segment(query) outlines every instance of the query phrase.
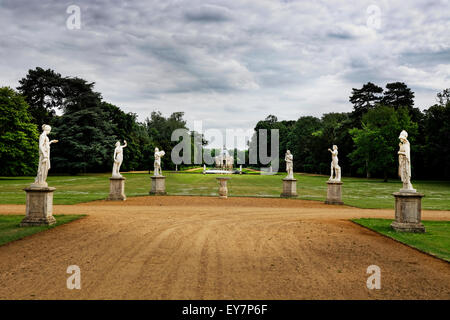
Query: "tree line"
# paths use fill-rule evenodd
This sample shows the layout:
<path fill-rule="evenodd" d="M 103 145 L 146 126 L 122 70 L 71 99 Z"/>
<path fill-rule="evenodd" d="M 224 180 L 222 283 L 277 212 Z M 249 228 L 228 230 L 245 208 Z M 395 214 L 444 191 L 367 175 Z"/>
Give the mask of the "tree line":
<path fill-rule="evenodd" d="M 122 166 L 122 171 L 149 170 L 153 167 L 155 146 L 166 151 L 165 159 L 170 159 L 172 149 L 179 141 L 171 141 L 171 134 L 176 129 L 187 129 L 183 112 L 176 112 L 167 117 L 155 110 L 142 122 L 138 122 L 136 113 L 126 112 L 104 100 L 100 93 L 94 90 L 94 84 L 77 77 L 64 77 L 52 70 L 38 67 L 29 71 L 20 81 L 16 90 L 6 87 L 0 89 L 0 175 L 32 175 L 36 173 L 38 154 L 37 143 L 42 124 L 50 124 L 53 128 L 51 135 L 60 142 L 52 148 L 52 172 L 72 174 L 94 172 L 105 172 L 111 170 L 114 145 L 117 140 L 127 140 L 126 159 Z M 284 169 L 284 152 L 289 149 L 294 154 L 294 171 L 328 175 L 331 161 L 327 149 L 336 144 L 339 148 L 339 161 L 345 175 L 389 178 L 396 177 L 398 138 L 401 129 L 408 132 L 412 147 L 411 153 L 414 178 L 450 179 L 450 89 L 446 89 L 437 95 L 436 103 L 423 112 L 414 106 L 414 93 L 402 82 L 388 83 L 384 89 L 370 82 L 359 89 L 353 88 L 349 100 L 354 105 L 351 113 L 327 113 L 321 117 L 303 116 L 296 120 L 279 121 L 276 116 L 270 115 L 255 126 L 255 133 L 250 143 L 257 145 L 259 129 L 268 129 L 270 143 L 270 129 L 278 129 L 280 138 L 280 169 Z M 164 168 L 173 170 L 176 166 L 169 160 L 164 162 Z M 238 149 L 230 150 L 237 166 Z M 218 154 L 219 150 L 211 150 L 212 156 Z M 202 134 L 190 131 L 191 137 Z M 248 149 L 244 154 L 248 164 Z M 208 143 L 201 137 L 203 147 Z M 268 166 L 264 162 L 258 165 Z"/>
<path fill-rule="evenodd" d="M 437 94 L 436 102 L 423 112 L 414 106 L 414 94 L 406 84 L 401 82 L 388 83 L 384 89 L 378 85 L 368 82 L 358 89 L 354 87 L 348 101 L 354 105 L 351 113 L 327 113 L 321 117 L 303 116 L 296 120 L 280 121 L 273 115 L 269 115 L 266 119 L 259 121 L 255 127 L 255 135 L 250 143 L 257 145 L 258 129 L 278 129 L 280 137 L 280 167 L 285 167 L 284 154 L 288 149 L 294 154 L 294 171 L 321 174 L 329 174 L 331 160 L 327 149 L 336 144 L 339 149 L 339 162 L 345 175 L 352 176 L 379 177 L 385 180 L 397 176 L 398 135 L 403 129 L 408 132 L 411 145 L 412 171 L 415 178 L 426 179 L 450 179 L 450 89 L 446 89 Z"/>
<path fill-rule="evenodd" d="M 39 67 L 33 70 L 29 70 L 27 75 L 19 81 L 20 86 L 15 90 L 6 87 L 0 88 L 0 160 L 1 164 L 0 175 L 31 175 L 36 173 L 38 154 L 38 137 L 42 124 L 50 124 L 52 128 L 51 135 L 60 141 L 52 149 L 51 158 L 52 172 L 75 174 L 80 173 L 109 171 L 112 166 L 114 145 L 117 140 L 127 140 L 126 159 L 122 166 L 122 171 L 139 170 L 150 170 L 153 166 L 155 146 L 166 151 L 166 158 L 170 158 L 170 152 L 177 142 L 171 141 L 171 134 L 173 130 L 180 128 L 187 130 L 183 112 L 172 113 L 168 118 L 156 110 L 143 122 L 138 122 L 136 114 L 123 112 L 119 107 L 104 101 L 100 93 L 94 91 L 94 84 L 77 77 L 64 77 L 50 69 L 45 70 Z M 165 161 L 164 165 L 165 169 L 175 169 L 171 161 Z"/>

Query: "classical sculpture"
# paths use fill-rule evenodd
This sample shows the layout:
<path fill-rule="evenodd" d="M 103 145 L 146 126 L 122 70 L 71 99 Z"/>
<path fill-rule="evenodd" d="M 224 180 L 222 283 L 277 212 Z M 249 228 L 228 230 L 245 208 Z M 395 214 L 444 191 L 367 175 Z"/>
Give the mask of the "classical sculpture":
<path fill-rule="evenodd" d="M 408 140 L 407 141 L 408 133 L 404 130 L 400 133 L 399 138 L 400 140 L 398 153 L 399 161 L 398 173 L 400 177 L 403 184 L 401 191 L 407 191 L 414 192 L 415 190 L 412 185 L 410 179 L 411 181 L 411 167 L 410 148 L 410 144 Z"/>
<path fill-rule="evenodd" d="M 112 177 L 115 178 L 121 178 L 122 176 L 120 173 L 120 167 L 123 161 L 123 148 L 127 147 L 127 143 L 124 139 L 124 145 L 120 145 L 120 141 L 117 141 L 115 145 L 114 156 L 113 155 L 114 162 L 112 172 Z"/>
<path fill-rule="evenodd" d="M 46 181 L 50 167 L 50 145 L 59 141 L 57 140 L 49 140 L 48 135 L 51 131 L 51 126 L 45 124 L 41 126 L 43 131 L 39 138 L 39 162 L 37 175 L 34 182 L 31 186 L 44 187 L 49 187 Z"/>
<path fill-rule="evenodd" d="M 287 175 L 286 179 L 294 179 L 293 172 L 293 156 L 290 151 L 291 150 L 287 150 L 286 154 L 285 155 L 286 169 Z"/>
<path fill-rule="evenodd" d="M 338 164 L 338 149 L 337 145 L 333 145 L 333 150 L 329 149 L 328 150 L 332 155 L 331 170 L 331 174 L 329 180 L 330 181 L 335 181 L 340 182 L 341 180 L 341 168 Z"/>
<path fill-rule="evenodd" d="M 165 154 L 165 152 L 163 151 L 159 151 L 159 149 L 157 148 L 155 148 L 154 159 L 155 157 L 154 164 L 154 176 L 162 176 L 161 163 L 161 156 L 162 158 Z"/>

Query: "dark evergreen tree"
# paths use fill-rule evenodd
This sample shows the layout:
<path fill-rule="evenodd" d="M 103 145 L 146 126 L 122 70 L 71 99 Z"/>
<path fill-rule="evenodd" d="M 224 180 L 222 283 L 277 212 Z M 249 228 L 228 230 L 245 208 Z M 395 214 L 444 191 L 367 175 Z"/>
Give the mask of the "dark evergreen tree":
<path fill-rule="evenodd" d="M 368 81 L 361 89 L 352 88 L 352 93 L 349 99 L 353 106 L 353 111 L 351 115 L 351 118 L 353 122 L 353 126 L 357 127 L 361 127 L 361 122 L 362 116 L 370 110 L 374 108 L 376 104 L 380 102 L 382 98 L 383 89 L 380 87 Z"/>
<path fill-rule="evenodd" d="M 363 117 L 362 129 L 355 128 L 350 131 L 355 143 L 356 148 L 350 155 L 354 165 L 358 167 L 360 173 L 366 172 L 367 177 L 374 176 L 382 176 L 386 182 L 389 176 L 395 177 L 397 165 L 398 136 L 402 130 L 406 130 L 409 135 L 408 139 L 414 144 L 414 139 L 417 134 L 417 123 L 412 122 L 406 107 L 401 107 L 396 110 L 392 107 L 380 105 L 366 113 Z M 415 155 L 415 145 L 411 151 L 412 159 Z"/>
<path fill-rule="evenodd" d="M 56 110 L 62 107 L 64 97 L 63 88 L 64 79 L 57 73 L 50 69 L 45 70 L 39 67 L 33 70 L 29 70 L 27 75 L 23 79 L 19 80 L 20 86 L 17 88 L 24 97 L 29 106 L 29 110 L 34 122 L 38 125 L 39 129 L 43 124 L 49 124 L 56 114 Z"/>

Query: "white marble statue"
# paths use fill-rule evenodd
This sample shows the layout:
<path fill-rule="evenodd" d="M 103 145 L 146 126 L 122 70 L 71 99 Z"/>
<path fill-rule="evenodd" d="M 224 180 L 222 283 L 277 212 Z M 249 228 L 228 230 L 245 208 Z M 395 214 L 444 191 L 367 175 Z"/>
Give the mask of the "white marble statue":
<path fill-rule="evenodd" d="M 333 181 L 340 182 L 341 180 L 341 168 L 338 163 L 338 149 L 337 145 L 333 145 L 333 149 L 328 149 L 329 153 L 330 151 L 332 155 L 331 170 L 331 174 L 329 180 L 329 181 Z"/>
<path fill-rule="evenodd" d="M 161 163 L 161 156 L 162 158 L 165 154 L 165 152 L 163 151 L 159 151 L 159 149 L 157 148 L 155 148 L 154 159 L 155 157 L 154 164 L 154 176 L 162 176 Z"/>
<path fill-rule="evenodd" d="M 400 139 L 398 155 L 399 161 L 398 173 L 400 177 L 403 184 L 401 191 L 406 191 L 415 192 L 411 183 L 411 167 L 410 148 L 410 144 L 408 140 L 407 141 L 408 134 L 404 129 L 400 134 L 399 139 Z"/>
<path fill-rule="evenodd" d="M 289 150 L 288 149 L 285 155 L 286 169 L 287 175 L 285 179 L 294 179 L 293 172 L 293 156 Z"/>
<path fill-rule="evenodd" d="M 114 161 L 112 172 L 112 177 L 115 178 L 121 178 L 122 176 L 120 173 L 120 167 L 123 161 L 123 148 L 127 147 L 127 143 L 124 139 L 124 145 L 120 145 L 120 141 L 116 141 L 113 159 Z"/>
<path fill-rule="evenodd" d="M 46 181 L 50 167 L 50 145 L 59 141 L 57 140 L 49 140 L 48 135 L 51 131 L 51 126 L 45 124 L 41 127 L 43 131 L 39 138 L 39 162 L 37 175 L 34 182 L 31 186 L 44 187 L 49 187 Z"/>

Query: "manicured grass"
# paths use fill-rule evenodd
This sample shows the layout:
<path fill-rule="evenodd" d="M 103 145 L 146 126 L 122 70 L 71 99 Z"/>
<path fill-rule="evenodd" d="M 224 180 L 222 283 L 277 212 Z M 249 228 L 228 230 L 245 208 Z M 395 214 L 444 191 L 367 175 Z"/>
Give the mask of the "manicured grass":
<path fill-rule="evenodd" d="M 425 227 L 426 231 L 425 233 L 416 233 L 396 232 L 389 226 L 393 220 L 387 219 L 362 218 L 360 219 L 354 219 L 353 221 L 372 230 L 394 239 L 425 252 L 450 262 L 450 221 L 422 221 Z"/>
<path fill-rule="evenodd" d="M 24 215 L 0 215 L 0 245 L 6 244 L 6 243 L 17 240 L 36 233 L 53 228 L 60 225 L 76 220 L 84 216 L 85 215 L 56 215 L 54 216 L 57 222 L 51 226 L 22 227 L 20 227 L 20 223 L 24 217 Z"/>
<path fill-rule="evenodd" d="M 107 198 L 109 191 L 109 181 L 110 173 L 103 174 L 92 174 L 72 176 L 49 176 L 48 181 L 49 185 L 56 188 L 54 199 L 54 204 L 72 204 Z M 398 191 L 401 187 L 401 181 L 393 180 L 386 183 L 379 179 L 347 178 L 343 177 L 343 200 L 345 204 L 362 208 L 394 208 L 394 198 L 391 193 Z M 280 173 L 276 175 L 244 174 L 229 175 L 232 179 L 228 182 L 229 196 L 279 197 L 282 190 L 282 179 L 286 174 Z M 166 177 L 166 189 L 169 195 L 189 195 L 216 196 L 218 191 L 217 175 L 211 174 L 185 173 L 164 171 L 163 173 Z M 425 194 L 422 203 L 423 209 L 450 210 L 450 181 L 413 181 L 413 185 L 418 191 Z M 33 182 L 34 177 L 0 177 L 0 204 L 25 204 L 25 193 L 22 189 Z M 299 199 L 324 201 L 327 193 L 326 176 L 295 174 Z M 125 190 L 127 197 L 147 195 L 151 187 L 150 175 L 146 173 L 123 173 L 127 180 Z"/>

